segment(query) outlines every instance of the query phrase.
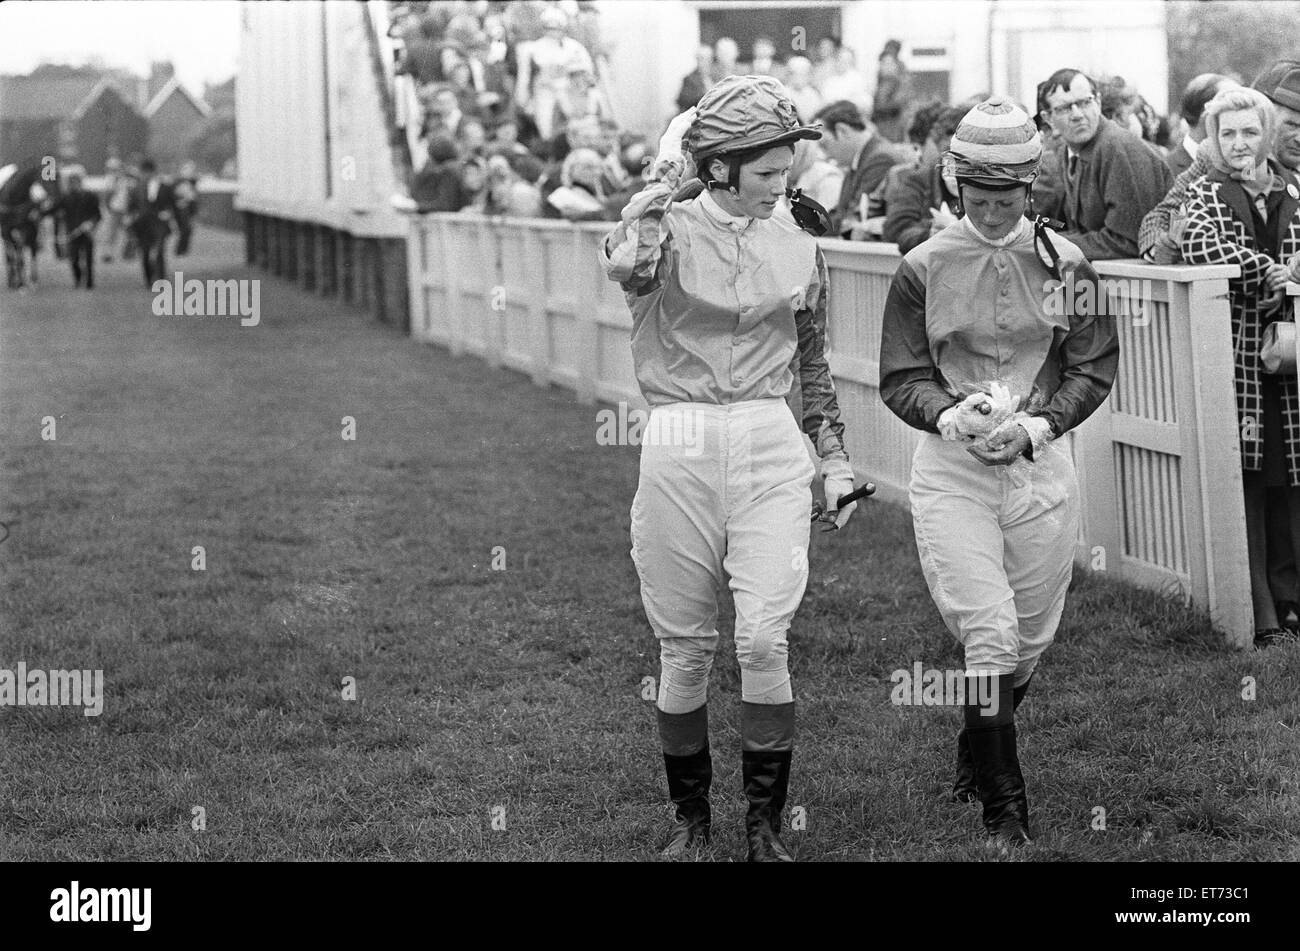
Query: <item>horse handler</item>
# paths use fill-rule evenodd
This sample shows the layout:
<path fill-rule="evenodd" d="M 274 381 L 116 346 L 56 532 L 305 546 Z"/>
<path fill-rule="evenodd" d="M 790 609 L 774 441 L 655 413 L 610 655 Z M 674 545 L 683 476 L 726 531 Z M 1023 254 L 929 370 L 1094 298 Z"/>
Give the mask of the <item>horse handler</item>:
<path fill-rule="evenodd" d="M 95 229 L 102 218 L 98 196 L 83 187 L 83 169 L 78 166 L 67 170 L 67 187 L 55 207 L 55 213 L 67 241 L 67 251 L 76 287 L 94 288 L 94 237 Z"/>
<path fill-rule="evenodd" d="M 1026 789 L 1018 758 L 1014 711 L 1024 696 L 1040 657 L 1054 638 L 1069 587 L 1078 523 L 1078 489 L 1071 454 L 1059 438 L 1091 415 L 1112 389 L 1120 352 L 1112 317 L 1075 306 L 1070 291 L 1098 276 L 1075 246 L 1025 217 L 1043 148 L 1033 120 L 1015 104 L 993 97 L 968 112 L 952 138 L 944 172 L 955 177 L 964 217 L 904 256 L 885 304 L 880 361 L 881 396 L 892 412 L 924 433 L 914 453 L 909 491 L 918 551 L 927 585 L 946 624 L 964 648 L 966 674 L 965 727 L 958 736 L 958 776 L 953 798 L 982 801 L 984 826 L 994 844 L 1006 849 L 1031 841 Z"/>
<path fill-rule="evenodd" d="M 815 238 L 797 225 L 786 202 L 786 180 L 797 139 L 820 138 L 820 130 L 802 125 L 783 85 L 768 76 L 723 78 L 695 107 L 673 119 L 646 185 L 624 208 L 621 224 L 606 238 L 601 255 L 607 275 L 622 286 L 633 317 L 632 348 L 638 384 L 651 409 L 640 459 L 640 478 L 631 513 L 632 555 L 640 580 L 643 605 L 662 651 L 657 716 L 670 795 L 677 819 L 662 854 L 674 857 L 709 839 L 712 766 L 707 721 L 708 680 L 717 641 L 717 601 L 728 575 L 736 609 L 735 638 L 742 690 L 742 774 L 748 805 L 746 824 L 749 861 L 793 861 L 778 833 L 790 775 L 796 711 L 787 664 L 787 630 L 805 591 L 813 467 L 786 397 L 799 373 L 803 429 L 818 450 L 828 508 L 852 490 L 852 474 L 842 440 L 843 426 L 824 353 L 828 272 Z M 689 200 L 672 201 L 686 174 L 683 137 L 705 189 Z M 839 508 L 835 526 L 843 526 L 856 506 Z"/>

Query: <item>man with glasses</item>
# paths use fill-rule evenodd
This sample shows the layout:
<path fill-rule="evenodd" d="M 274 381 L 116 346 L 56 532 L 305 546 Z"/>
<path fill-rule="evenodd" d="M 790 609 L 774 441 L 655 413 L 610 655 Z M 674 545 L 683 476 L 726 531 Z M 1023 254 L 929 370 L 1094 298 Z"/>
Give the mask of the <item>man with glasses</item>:
<path fill-rule="evenodd" d="M 1136 136 L 1102 116 L 1095 81 L 1077 69 L 1059 69 L 1040 88 L 1038 108 L 1058 138 L 1057 155 L 1066 182 L 1053 207 L 1037 209 L 1066 223 L 1062 234 L 1077 246 L 1089 261 L 1138 257 L 1138 231 L 1144 215 L 1162 199 L 1172 183 L 1172 176 L 1164 162 Z"/>

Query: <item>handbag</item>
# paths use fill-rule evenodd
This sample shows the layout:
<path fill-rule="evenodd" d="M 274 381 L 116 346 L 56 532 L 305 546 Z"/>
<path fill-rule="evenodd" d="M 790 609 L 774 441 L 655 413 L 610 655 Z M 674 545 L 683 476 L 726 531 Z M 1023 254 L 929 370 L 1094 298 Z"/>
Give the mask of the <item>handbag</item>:
<path fill-rule="evenodd" d="M 1296 326 L 1294 321 L 1277 320 L 1267 325 L 1264 329 L 1259 354 L 1260 363 L 1264 373 L 1271 375 L 1279 375 L 1295 376 L 1297 371 L 1296 356 Z"/>

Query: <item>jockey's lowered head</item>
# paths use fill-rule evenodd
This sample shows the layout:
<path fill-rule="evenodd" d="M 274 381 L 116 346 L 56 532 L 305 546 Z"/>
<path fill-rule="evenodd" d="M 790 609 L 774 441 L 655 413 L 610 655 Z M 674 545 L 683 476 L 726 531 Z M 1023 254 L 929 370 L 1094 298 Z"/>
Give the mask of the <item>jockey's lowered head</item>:
<path fill-rule="evenodd" d="M 943 174 L 957 182 L 991 190 L 1010 190 L 1031 185 L 1037 176 L 1043 150 L 1042 138 L 1032 118 L 1017 104 L 1000 96 L 993 96 L 972 108 L 962 120 L 950 141 L 950 147 L 943 157 Z"/>

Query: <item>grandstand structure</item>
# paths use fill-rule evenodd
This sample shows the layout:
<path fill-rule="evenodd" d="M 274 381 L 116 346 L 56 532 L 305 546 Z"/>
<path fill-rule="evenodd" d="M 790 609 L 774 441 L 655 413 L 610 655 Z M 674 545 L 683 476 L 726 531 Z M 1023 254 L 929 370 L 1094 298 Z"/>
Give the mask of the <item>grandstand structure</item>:
<path fill-rule="evenodd" d="M 370 309 L 380 319 L 405 329 L 409 320 L 405 268 L 407 220 L 393 201 L 406 193 L 410 156 L 397 126 L 393 93 L 393 56 L 388 35 L 388 3 L 375 0 L 363 2 L 306 4 L 274 3 L 245 4 L 241 8 L 241 45 L 237 92 L 239 191 L 235 207 L 243 213 L 248 261 L 325 295 L 336 295 Z"/>

